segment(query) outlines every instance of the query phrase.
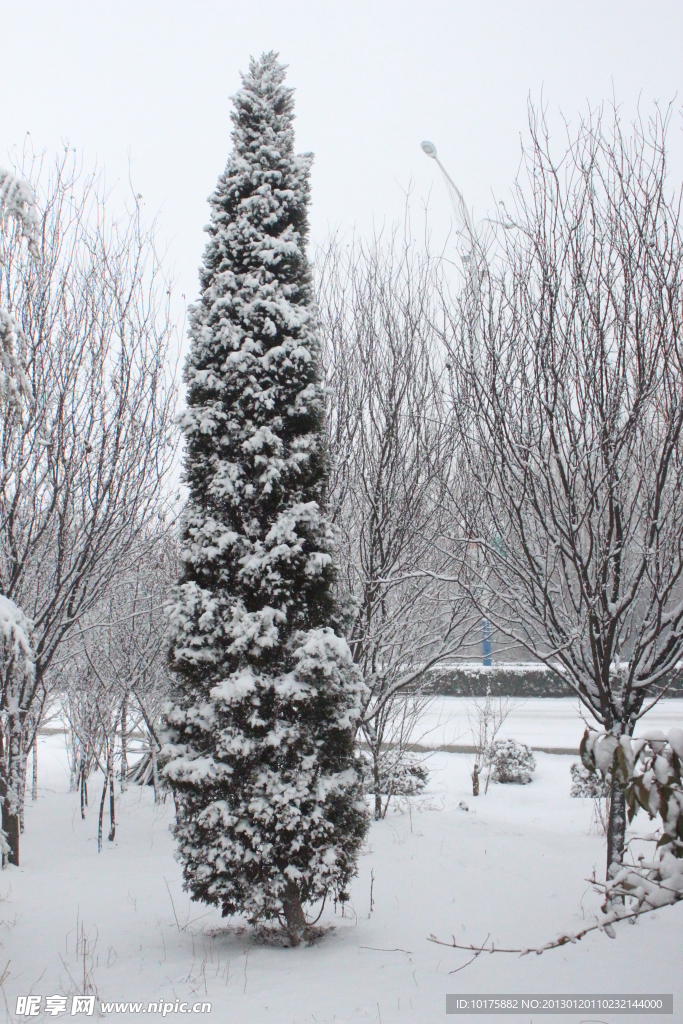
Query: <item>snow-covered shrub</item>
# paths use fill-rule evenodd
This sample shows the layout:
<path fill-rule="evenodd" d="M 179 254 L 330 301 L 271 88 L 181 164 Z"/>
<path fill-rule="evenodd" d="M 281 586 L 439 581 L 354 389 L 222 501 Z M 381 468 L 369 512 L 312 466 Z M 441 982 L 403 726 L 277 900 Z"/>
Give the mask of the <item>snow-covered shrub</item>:
<path fill-rule="evenodd" d="M 600 773 L 592 772 L 584 765 L 580 763 L 574 763 L 569 767 L 572 780 L 570 796 L 576 798 L 591 798 L 594 802 L 590 830 L 606 836 L 609 822 L 611 790 L 611 771 L 603 777 Z"/>
<path fill-rule="evenodd" d="M 527 745 L 510 739 L 495 742 L 491 750 L 492 780 L 501 783 L 526 784 L 530 783 L 532 774 L 536 767 L 536 760 L 531 750 Z"/>
<path fill-rule="evenodd" d="M 570 767 L 571 781 L 570 797 L 581 798 L 604 799 L 610 796 L 611 772 L 604 779 L 599 773 L 591 772 L 582 764 L 575 762 Z"/>
<path fill-rule="evenodd" d="M 386 797 L 399 796 L 413 796 L 422 792 L 429 781 L 429 772 L 423 761 L 416 755 L 402 752 L 399 757 L 393 749 L 383 750 L 377 761 L 377 773 L 379 777 L 379 792 Z M 371 753 L 364 751 L 361 760 L 364 793 L 374 795 L 377 790 L 374 760 Z"/>
<path fill-rule="evenodd" d="M 416 795 L 423 791 L 429 782 L 429 772 L 426 766 L 415 757 L 410 757 L 405 761 L 390 769 L 387 776 L 387 781 L 393 795 L 402 796 L 411 796 Z"/>

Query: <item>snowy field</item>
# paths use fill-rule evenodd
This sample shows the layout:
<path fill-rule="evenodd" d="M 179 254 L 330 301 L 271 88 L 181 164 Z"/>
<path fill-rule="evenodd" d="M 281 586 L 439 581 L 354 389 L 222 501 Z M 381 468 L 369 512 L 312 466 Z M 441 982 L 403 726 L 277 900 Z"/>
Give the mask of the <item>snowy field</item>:
<path fill-rule="evenodd" d="M 6 1021 L 14 1020 L 17 994 L 71 994 L 91 985 L 103 1001 L 209 1000 L 212 1012 L 199 1018 L 229 1024 L 312 1024 L 371 1021 L 385 1023 L 445 1021 L 445 993 L 674 993 L 674 1020 L 683 1020 L 683 974 L 679 965 L 683 942 L 683 906 L 674 907 L 619 928 L 616 940 L 595 932 L 577 944 L 537 956 L 485 955 L 456 973 L 470 955 L 428 942 L 429 933 L 476 944 L 488 940 L 504 946 L 539 946 L 563 929 L 585 926 L 598 900 L 587 879 L 604 871 L 604 839 L 591 830 L 592 801 L 569 798 L 571 756 L 540 753 L 533 783 L 527 787 L 497 785 L 476 800 L 469 795 L 468 755 L 436 752 L 429 761 L 433 774 L 428 794 L 396 809 L 371 829 L 345 917 L 326 906 L 319 923 L 328 929 L 315 946 L 290 949 L 266 944 L 238 922 L 224 922 L 218 913 L 191 903 L 182 890 L 171 833 L 172 801 L 155 808 L 151 789 L 133 787 L 119 799 L 116 841 L 105 843 L 101 855 L 97 851 L 98 779 L 92 779 L 90 814 L 80 820 L 76 794 L 69 793 L 64 736 L 40 737 L 40 797 L 28 805 L 21 868 L 8 868 L 0 879 Z M 528 742 L 541 733 L 557 746 L 576 743 L 582 729 L 567 727 L 566 701 L 526 701 L 509 733 Z M 614 1021 L 622 1019 L 589 1014 L 579 1017 L 457 1017 L 479 1021 Z M 109 1020 L 151 1019 L 146 1013 L 108 1013 Z M 662 711 L 668 724 L 680 701 Z M 546 709 L 542 730 L 537 705 Z M 637 824 L 646 832 L 650 823 L 643 817 Z"/>
<path fill-rule="evenodd" d="M 554 698 L 512 698 L 508 700 L 509 713 L 499 732 L 499 739 L 511 738 L 537 749 L 547 749 L 578 753 L 579 745 L 586 726 L 601 729 L 576 697 Z M 439 697 L 432 702 L 413 730 L 412 742 L 431 750 L 453 747 L 467 747 L 473 743 L 471 726 L 476 717 L 476 709 L 473 699 L 460 697 Z M 674 726 L 680 726 L 683 718 L 683 699 L 661 700 L 637 725 L 634 735 L 639 736 L 651 728 L 665 731 Z M 493 707 L 498 709 L 499 699 L 493 697 Z M 485 698 L 478 698 L 477 703 L 483 708 Z"/>

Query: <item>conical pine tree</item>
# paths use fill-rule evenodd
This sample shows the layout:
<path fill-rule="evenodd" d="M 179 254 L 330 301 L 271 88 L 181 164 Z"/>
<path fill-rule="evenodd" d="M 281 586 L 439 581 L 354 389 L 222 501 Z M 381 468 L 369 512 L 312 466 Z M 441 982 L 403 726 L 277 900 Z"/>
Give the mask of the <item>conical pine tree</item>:
<path fill-rule="evenodd" d="M 324 429 L 325 395 L 319 379 L 319 345 L 306 250 L 310 155 L 294 155 L 293 90 L 284 86 L 285 69 L 271 52 L 251 64 L 232 111 L 234 150 L 211 198 L 209 237 L 200 274 L 201 298 L 190 313 L 191 348 L 185 370 L 188 409 L 184 417 L 185 477 L 190 497 L 184 513 L 184 570 L 171 611 L 174 696 L 168 715 L 165 774 L 174 791 L 178 813 L 175 830 L 187 888 L 195 899 L 220 906 L 224 914 L 244 913 L 251 921 L 283 918 L 294 943 L 306 929 L 303 907 L 329 894 L 343 900 L 368 823 L 354 757 L 353 734 L 361 703 L 361 682 L 338 624 L 334 595 L 333 533 L 325 513 L 327 466 Z"/>

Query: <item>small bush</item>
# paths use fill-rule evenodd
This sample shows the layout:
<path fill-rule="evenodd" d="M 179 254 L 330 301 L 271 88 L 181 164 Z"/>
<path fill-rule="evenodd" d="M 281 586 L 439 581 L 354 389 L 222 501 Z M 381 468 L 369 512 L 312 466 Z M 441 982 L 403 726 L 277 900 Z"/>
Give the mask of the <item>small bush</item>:
<path fill-rule="evenodd" d="M 403 753 L 397 758 L 393 750 L 382 751 L 379 760 L 380 790 L 383 795 L 398 796 L 414 796 L 421 792 L 426 786 L 429 780 L 429 772 L 423 762 L 413 755 Z M 373 793 L 375 789 L 374 768 L 371 754 L 363 750 L 361 771 L 364 789 L 369 793 Z"/>
<path fill-rule="evenodd" d="M 576 798 L 586 797 L 596 799 L 604 799 L 609 797 L 610 793 L 611 777 L 609 773 L 604 780 L 600 772 L 591 773 L 583 764 L 573 763 L 570 767 L 572 783 L 569 796 Z"/>
<path fill-rule="evenodd" d="M 600 772 L 590 772 L 582 763 L 573 763 L 570 767 L 572 782 L 570 793 L 571 797 L 579 798 L 584 797 L 592 799 L 594 804 L 590 830 L 602 835 L 607 835 L 610 812 L 611 792 L 611 775 L 609 771 L 604 778 Z"/>
<path fill-rule="evenodd" d="M 511 784 L 527 784 L 531 782 L 532 774 L 536 767 L 536 760 L 530 748 L 526 745 L 511 739 L 494 742 L 491 752 L 492 780 L 500 783 Z"/>
<path fill-rule="evenodd" d="M 423 763 L 416 759 L 410 759 L 396 765 L 391 770 L 389 784 L 394 795 L 401 796 L 413 796 L 423 791 L 429 780 L 429 772 Z"/>

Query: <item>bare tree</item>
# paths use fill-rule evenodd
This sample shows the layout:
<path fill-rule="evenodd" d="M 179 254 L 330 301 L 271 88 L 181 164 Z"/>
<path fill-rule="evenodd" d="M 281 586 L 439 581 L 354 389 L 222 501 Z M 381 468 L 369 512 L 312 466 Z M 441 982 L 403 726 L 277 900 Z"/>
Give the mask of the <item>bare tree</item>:
<path fill-rule="evenodd" d="M 668 118 L 658 115 L 624 135 L 617 111 L 609 124 L 601 111 L 581 120 L 560 160 L 553 158 L 545 119 L 530 109 L 531 142 L 525 152 L 525 177 L 519 180 L 499 248 L 472 252 L 479 265 L 475 283 L 450 305 L 451 319 L 445 338 L 457 369 L 456 410 L 462 447 L 474 485 L 470 505 L 463 508 L 466 530 L 453 540 L 461 579 L 474 603 L 514 642 L 550 665 L 558 665 L 586 707 L 613 737 L 630 736 L 637 720 L 660 698 L 683 650 L 683 392 L 681 194 L 667 186 L 665 149 Z M 625 829 L 624 791 L 613 782 L 607 845 L 607 868 L 622 861 Z M 481 556 L 473 566 L 465 554 L 473 538 Z"/>
<path fill-rule="evenodd" d="M 340 587 L 347 601 L 349 644 L 369 690 L 362 717 L 362 732 L 374 761 L 376 818 L 382 816 L 382 749 L 395 725 L 402 721 L 406 696 L 425 684 L 430 669 L 461 649 L 469 622 L 469 610 L 451 579 L 446 583 L 412 573 L 416 567 L 431 566 L 436 573 L 445 563 L 438 544 L 446 532 L 446 503 L 455 439 L 447 407 L 448 375 L 435 323 L 436 263 L 395 234 L 385 242 L 379 237 L 372 245 L 332 243 L 320 259 L 319 311 L 331 404 L 328 419 L 329 443 L 333 464 L 329 498 L 339 535 Z"/>
<path fill-rule="evenodd" d="M 72 788 L 78 788 L 80 795 L 81 818 L 85 818 L 88 804 L 88 780 L 97 767 L 103 774 L 103 787 L 99 808 L 98 837 L 98 853 L 102 847 L 103 821 L 107 791 L 110 797 L 110 825 L 109 840 L 114 841 L 116 828 L 114 780 L 117 728 L 120 718 L 120 694 L 118 685 L 109 686 L 86 650 L 71 652 L 60 680 L 60 691 L 56 696 L 61 715 L 70 725 L 71 741 L 69 747 Z"/>
<path fill-rule="evenodd" d="M 46 696 L 50 683 L 50 668 L 61 643 L 124 570 L 152 522 L 170 501 L 166 487 L 174 457 L 174 330 L 169 311 L 170 289 L 155 249 L 153 231 L 144 227 L 137 199 L 131 212 L 118 220 L 110 216 L 103 182 L 96 176 L 82 176 L 68 151 L 49 172 L 30 160 L 24 175 L 36 193 L 39 216 L 37 258 L 26 251 L 18 231 L 7 234 L 0 243 L 0 303 L 12 317 L 32 397 L 25 412 L 10 404 L 0 422 L 0 592 L 17 604 L 32 622 L 36 672 L 25 679 L 12 702 L 8 699 L 10 681 L 5 671 L 1 708 L 9 742 L 0 753 L 0 775 L 7 782 L 25 777 L 26 759 L 33 738 L 24 734 L 27 717 Z M 13 830 L 13 811 L 3 802 L 3 827 Z M 10 857 L 18 864 L 18 829 Z"/>
<path fill-rule="evenodd" d="M 110 841 L 115 837 L 114 785 L 118 760 L 121 791 L 125 789 L 129 772 L 128 741 L 130 732 L 146 734 L 147 741 L 141 764 L 135 764 L 136 777 L 148 767 L 155 789 L 155 802 L 160 799 L 157 770 L 157 753 L 161 745 L 159 731 L 163 704 L 168 696 L 170 680 L 166 654 L 168 621 L 163 608 L 178 572 L 178 557 L 175 524 L 155 529 L 154 542 L 147 538 L 141 543 L 139 558 L 81 621 L 62 648 L 60 659 L 63 665 L 60 681 L 53 688 L 54 700 L 71 726 L 72 778 L 81 791 L 81 814 L 85 816 L 88 778 L 97 767 L 103 772 L 104 787 L 100 805 L 100 835 L 107 791 L 110 795 Z"/>
<path fill-rule="evenodd" d="M 421 723 L 430 706 L 439 698 L 418 685 L 414 690 L 407 692 L 398 691 L 389 699 L 381 703 L 372 719 L 372 730 L 363 730 L 364 743 L 360 754 L 365 762 L 364 790 L 373 796 L 375 820 L 385 818 L 392 799 L 417 795 L 425 788 L 429 778 L 427 763 L 431 754 L 415 749 L 421 737 Z M 370 733 L 370 743 L 364 738 Z"/>
<path fill-rule="evenodd" d="M 70 730 L 70 741 L 68 747 L 70 762 L 71 789 L 79 791 L 81 818 L 85 818 L 89 803 L 88 782 L 95 767 L 100 761 L 102 750 L 101 724 L 97 704 L 97 678 L 82 654 L 67 646 L 66 663 L 59 676 L 59 682 L 53 682 L 51 694 Z"/>
<path fill-rule="evenodd" d="M 467 715 L 474 746 L 474 759 L 471 776 L 473 796 L 478 796 L 480 791 L 480 776 L 485 771 L 484 793 L 487 794 L 491 777 L 493 750 L 498 734 L 511 710 L 510 698 L 494 697 L 491 693 L 489 684 L 483 699 L 472 696 L 470 704 L 467 708 Z"/>

